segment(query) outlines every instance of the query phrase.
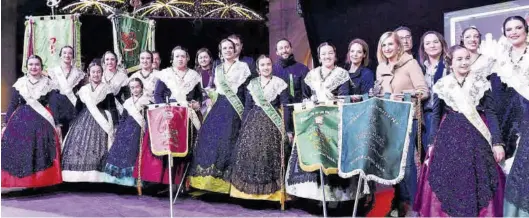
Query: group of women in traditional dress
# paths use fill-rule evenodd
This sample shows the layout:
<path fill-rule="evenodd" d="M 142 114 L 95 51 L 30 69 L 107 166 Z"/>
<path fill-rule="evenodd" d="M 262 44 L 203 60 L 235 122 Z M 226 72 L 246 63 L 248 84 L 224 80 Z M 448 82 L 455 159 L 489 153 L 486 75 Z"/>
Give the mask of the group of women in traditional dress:
<path fill-rule="evenodd" d="M 190 187 L 243 199 L 279 201 L 283 198 L 281 190 L 284 185 L 288 195 L 320 201 L 342 202 L 355 200 L 357 180 L 340 178 L 336 175 L 326 176 L 323 188 L 316 172 L 304 172 L 299 165 L 297 148 L 292 145 L 294 130 L 291 110 L 288 104 L 308 101 L 325 102 L 336 100 L 338 96 L 350 96 L 353 102 L 361 101 L 360 95 L 367 93 L 373 96 L 390 95 L 393 100 L 402 100 L 405 93 L 412 93 L 415 111 L 404 180 L 395 187 L 395 196 L 390 216 L 403 216 L 414 210 L 421 216 L 529 216 L 529 186 L 527 182 L 529 159 L 529 78 L 528 29 L 526 21 L 520 16 L 506 18 L 502 28 L 508 43 L 502 44 L 494 57 L 478 53 L 482 35 L 474 26 L 463 30 L 460 44 L 449 48 L 440 33 L 428 30 L 421 38 L 418 62 L 411 54 L 411 31 L 404 27 L 381 35 L 377 48 L 378 65 L 375 73 L 368 69 L 369 48 L 364 40 L 354 38 L 349 45 L 344 68 L 337 66 L 336 48 L 330 43 L 322 43 L 317 50 L 320 66 L 310 70 L 294 58 L 290 41 L 281 38 L 275 47 L 279 60 L 275 65 L 267 55 L 261 55 L 255 60 L 241 56 L 242 44 L 240 37 L 234 35 L 222 40 L 218 46 L 221 61 L 215 61 L 207 48 L 197 50 L 194 70 L 189 68 L 190 54 L 184 47 L 176 46 L 171 53 L 171 66 L 158 72 L 159 54 L 145 51 L 139 55 L 140 69 L 129 77 L 118 65 L 117 55 L 109 51 L 104 54 L 101 62 L 95 60 L 87 68 L 88 80 L 83 71 L 72 66 L 73 48 L 67 45 L 60 50 L 61 63 L 44 73 L 41 59 L 37 56 L 30 56 L 26 64 L 28 72 L 14 84 L 7 116 L 7 126 L 2 132 L 2 187 L 41 187 L 67 182 L 104 182 L 137 187 L 138 180 L 166 184 L 179 184 L 187 177 Z M 174 168 L 168 168 L 166 158 L 152 153 L 145 113 L 146 105 L 175 102 L 188 107 L 190 112 L 189 139 L 190 154 L 184 158 L 174 158 Z M 512 167 L 507 177 L 500 167 L 504 160 L 512 157 Z M 176 176 L 169 182 L 169 170 Z M 254 67 L 259 75 L 252 75 Z M 188 175 L 183 175 L 189 166 Z"/>
<path fill-rule="evenodd" d="M 443 67 L 447 70 L 447 74 L 438 79 L 431 89 L 435 98 L 429 106 L 431 116 L 427 152 L 421 171 L 413 208 L 421 216 L 528 216 L 529 195 L 527 182 L 521 181 L 528 178 L 527 161 L 527 134 L 529 127 L 527 123 L 527 91 L 529 91 L 529 65 L 527 51 L 529 42 L 527 21 L 519 16 L 512 16 L 505 20 L 502 27 L 507 42 L 494 51 L 493 56 L 478 53 L 482 35 L 474 26 L 464 30 L 461 39 L 461 44 L 454 46 L 442 53 L 444 57 Z M 504 165 L 504 159 L 513 157 L 511 170 L 502 170 L 500 165 Z M 438 71 L 429 67 L 434 80 Z M 495 100 L 494 96 L 509 96 L 509 98 Z M 511 154 L 504 154 L 507 149 L 516 151 Z M 430 56 L 428 48 L 425 43 L 425 52 Z M 434 61 L 430 58 L 428 62 L 430 67 Z M 439 49 L 444 43 L 437 42 Z M 503 136 L 518 138 L 513 140 Z M 505 122 L 517 122 L 509 124 Z"/>

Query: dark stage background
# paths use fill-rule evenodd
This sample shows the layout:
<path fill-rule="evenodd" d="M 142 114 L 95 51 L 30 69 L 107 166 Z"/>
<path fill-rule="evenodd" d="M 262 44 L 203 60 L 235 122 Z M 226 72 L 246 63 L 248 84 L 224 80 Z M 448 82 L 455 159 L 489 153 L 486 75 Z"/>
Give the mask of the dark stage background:
<path fill-rule="evenodd" d="M 464 9 L 499 3 L 508 1 L 502 0 L 300 0 L 302 11 L 312 54 L 315 65 L 319 65 L 316 49 L 319 44 L 326 41 L 333 43 L 337 48 L 338 57 L 341 64 L 343 63 L 346 56 L 348 43 L 355 38 L 361 38 L 367 41 L 370 47 L 370 68 L 376 69 L 376 51 L 378 40 L 383 32 L 390 31 L 402 25 L 408 26 L 412 31 L 414 48 L 413 49 L 414 55 L 419 47 L 420 38 L 425 31 L 434 30 L 443 34 L 444 22 L 444 13 Z"/>
<path fill-rule="evenodd" d="M 216 58 L 218 53 L 217 47 L 220 40 L 234 33 L 241 35 L 243 39 L 244 46 L 243 55 L 252 56 L 257 56 L 260 54 L 267 54 L 269 49 L 269 33 L 265 21 L 244 21 L 208 20 L 156 18 L 155 47 L 160 52 L 162 60 L 162 69 L 170 65 L 170 53 L 173 48 L 178 45 L 187 48 L 191 56 L 189 63 L 189 67 L 194 67 L 194 60 L 196 51 L 202 47 L 208 48 Z M 80 17 L 81 24 L 81 46 L 82 60 L 86 65 L 95 58 L 100 58 L 105 51 L 109 50 L 113 50 L 112 41 L 112 29 L 110 20 L 104 16 L 86 15 Z M 42 0 L 37 1 L 32 0 L 18 2 L 17 15 L 17 66 L 21 66 L 23 49 L 24 29 L 25 16 L 31 15 L 36 16 L 51 15 L 51 11 L 46 5 L 46 1 Z M 259 0 L 242 0 L 237 1 L 265 16 L 267 12 L 268 2 Z M 73 0 L 62 0 L 60 9 L 61 8 Z M 23 75 L 19 67 L 17 67 L 17 77 Z"/>

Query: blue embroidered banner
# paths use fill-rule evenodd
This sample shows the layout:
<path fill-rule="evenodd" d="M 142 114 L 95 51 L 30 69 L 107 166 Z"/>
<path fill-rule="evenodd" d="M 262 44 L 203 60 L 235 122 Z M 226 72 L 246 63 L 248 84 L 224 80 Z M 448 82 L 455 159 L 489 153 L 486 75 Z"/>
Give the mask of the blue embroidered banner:
<path fill-rule="evenodd" d="M 404 172 L 406 160 L 406 156 L 409 143 L 409 134 L 411 131 L 413 115 L 413 107 L 411 102 L 400 102 L 376 98 L 372 98 L 362 102 L 343 105 L 341 113 L 341 121 L 339 149 L 340 158 L 339 161 L 339 175 L 344 178 L 348 178 L 354 175 L 360 174 L 366 181 L 375 180 L 376 182 L 389 185 L 398 183 L 404 176 Z"/>

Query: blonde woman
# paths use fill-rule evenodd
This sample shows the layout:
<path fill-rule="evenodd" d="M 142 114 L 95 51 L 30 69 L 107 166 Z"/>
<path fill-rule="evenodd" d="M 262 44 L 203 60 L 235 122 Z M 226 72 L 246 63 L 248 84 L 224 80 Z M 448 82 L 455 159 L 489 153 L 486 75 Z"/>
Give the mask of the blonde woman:
<path fill-rule="evenodd" d="M 376 83 L 379 87 L 380 92 L 375 94 L 390 93 L 393 100 L 402 100 L 404 93 L 410 93 L 416 96 L 420 96 L 420 99 L 415 98 L 414 102 L 427 99 L 429 93 L 422 70 L 418 63 L 410 54 L 406 53 L 396 33 L 392 32 L 386 32 L 380 38 L 377 50 L 377 57 L 379 64 L 376 71 L 377 82 Z M 392 213 L 398 212 L 400 214 L 391 214 L 401 216 L 405 215 L 414 199 L 417 181 L 417 168 L 414 161 L 414 155 L 416 150 L 417 134 L 417 115 L 421 108 L 416 108 L 416 115 L 413 124 L 409 147 L 408 151 L 405 178 L 396 188 L 396 197 L 393 203 L 394 208 L 398 207 L 398 210 L 392 210 Z M 396 201 L 398 198 L 398 204 Z"/>

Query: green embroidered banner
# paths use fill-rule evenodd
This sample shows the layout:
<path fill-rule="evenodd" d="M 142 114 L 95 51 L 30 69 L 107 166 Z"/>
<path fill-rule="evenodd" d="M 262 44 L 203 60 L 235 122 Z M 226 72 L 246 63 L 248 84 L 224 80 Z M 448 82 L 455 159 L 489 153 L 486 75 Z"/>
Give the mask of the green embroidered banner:
<path fill-rule="evenodd" d="M 142 51 L 149 50 L 154 50 L 154 21 L 150 20 L 143 20 L 127 16 L 114 16 L 112 19 L 114 43 L 114 51 L 117 55 L 122 65 L 126 68 L 128 72 L 133 72 L 139 70 L 139 56 Z"/>
<path fill-rule="evenodd" d="M 74 47 L 74 54 L 73 65 L 78 68 L 81 68 L 81 56 L 80 33 L 80 27 L 81 23 L 76 15 L 58 15 L 54 16 L 30 16 L 25 23 L 25 32 L 23 53 L 22 72 L 27 72 L 26 64 L 28 56 L 37 55 L 41 57 L 43 61 L 44 71 L 51 67 L 54 67 L 60 64 L 61 60 L 59 54 L 61 48 L 67 45 Z"/>
<path fill-rule="evenodd" d="M 364 102 L 343 105 L 341 113 L 340 148 L 339 175 L 344 178 L 348 178 L 354 175 L 361 174 L 366 181 L 373 180 L 379 183 L 390 185 L 398 183 L 404 176 L 406 157 L 409 141 L 409 133 L 411 132 L 413 115 L 413 107 L 411 102 L 400 102 L 376 98 L 372 98 Z"/>
<path fill-rule="evenodd" d="M 298 148 L 298 152 L 300 167 L 305 171 L 310 172 L 318 170 L 323 167 L 325 174 L 336 174 L 338 165 L 338 145 L 339 111 L 338 106 L 317 106 L 311 109 L 294 112 L 295 142 Z"/>

